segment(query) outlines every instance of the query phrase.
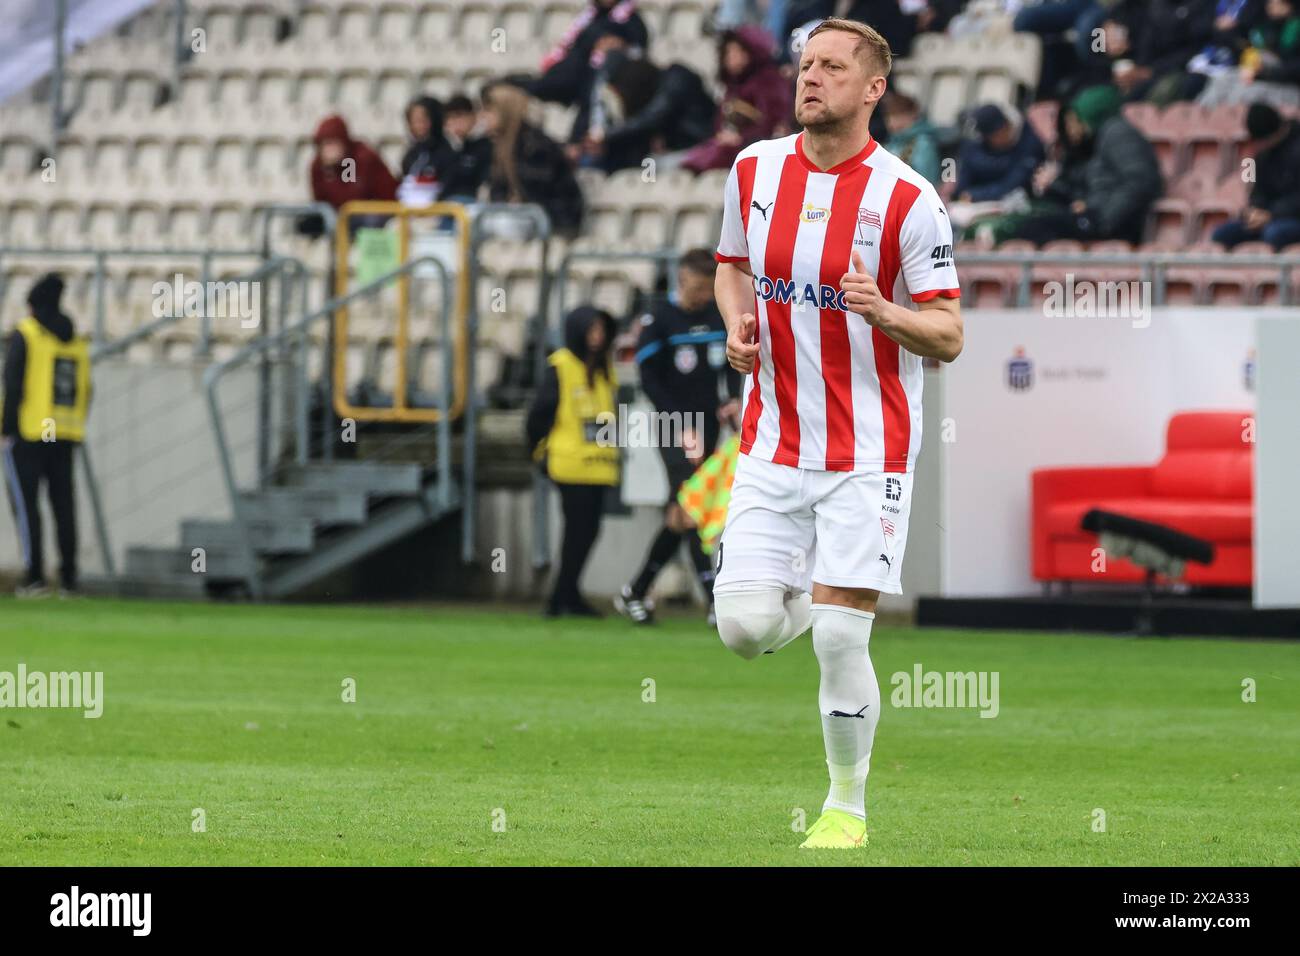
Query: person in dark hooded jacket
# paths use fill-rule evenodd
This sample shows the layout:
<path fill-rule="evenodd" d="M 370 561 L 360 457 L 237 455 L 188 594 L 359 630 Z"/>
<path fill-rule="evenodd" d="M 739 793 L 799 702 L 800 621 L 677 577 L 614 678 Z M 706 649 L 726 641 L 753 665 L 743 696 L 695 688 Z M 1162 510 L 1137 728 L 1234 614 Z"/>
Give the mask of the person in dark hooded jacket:
<path fill-rule="evenodd" d="M 397 196 L 407 206 L 425 206 L 437 200 L 440 192 L 439 173 L 439 158 L 448 145 L 443 130 L 443 108 L 437 99 L 427 96 L 420 96 L 407 105 L 405 116 L 410 142 L 402 158 Z"/>
<path fill-rule="evenodd" d="M 1255 154 L 1256 174 L 1248 204 L 1240 217 L 1223 224 L 1213 231 L 1211 239 L 1229 248 L 1251 240 L 1268 242 L 1277 250 L 1300 241 L 1300 123 L 1284 118 L 1272 107 L 1264 103 L 1253 103 L 1246 114 L 1246 131 Z"/>
<path fill-rule="evenodd" d="M 1148 210 L 1163 192 L 1163 180 L 1154 150 L 1139 130 L 1121 114 L 1121 93 L 1113 86 L 1096 86 L 1083 90 L 1070 103 L 1064 115 L 1064 126 L 1069 144 L 1070 160 L 1043 193 L 1043 204 L 1017 226 L 1013 235 L 1039 244 L 1056 239 L 1070 239 L 1083 241 L 1118 240 L 1140 243 Z"/>
<path fill-rule="evenodd" d="M 320 122 L 314 137 L 316 151 L 310 163 L 309 172 L 313 199 L 327 203 L 337 209 L 352 200 L 376 200 L 391 201 L 396 198 L 397 182 L 379 154 L 364 142 L 353 139 L 343 118 L 332 114 Z M 345 165 L 351 160 L 352 167 Z"/>
<path fill-rule="evenodd" d="M 579 586 L 582 571 L 598 536 L 607 490 L 619 483 L 620 456 L 617 439 L 616 379 L 610 355 L 616 325 L 607 311 L 585 305 L 571 311 L 564 322 L 565 345 L 550 355 L 547 369 L 526 419 L 526 434 L 535 456 L 559 491 L 564 521 L 560 565 L 546 610 L 548 616 L 574 615 L 592 617 L 602 616 L 580 595 Z"/>
<path fill-rule="evenodd" d="M 648 31 L 637 9 L 637 0 L 591 0 L 570 26 L 561 40 L 544 58 L 540 76 L 527 84 L 527 93 L 541 100 L 570 106 L 586 104 L 609 44 L 615 40 L 623 47 L 633 52 L 640 52 L 648 46 Z"/>
<path fill-rule="evenodd" d="M 728 169 L 742 149 L 755 142 L 772 138 L 791 123 L 793 111 L 793 86 L 782 74 L 774 58 L 775 47 L 769 34 L 760 27 L 748 25 L 723 34 L 719 44 L 719 76 L 725 91 L 715 124 L 714 136 L 690 151 L 683 162 L 683 167 L 698 173 L 713 169 Z"/>
<path fill-rule="evenodd" d="M 55 522 L 61 562 L 60 583 L 64 593 L 75 593 L 78 587 L 76 513 L 72 459 L 83 437 L 90 396 L 89 343 L 75 335 L 72 321 L 59 309 L 64 282 L 52 272 L 39 280 L 28 294 L 31 313 L 8 338 L 3 369 L 3 407 L 0 442 L 3 452 L 3 469 L 26 569 L 24 581 L 17 590 L 18 597 L 39 597 L 49 592 L 44 573 L 42 524 L 39 503 L 40 486 L 44 483 Z"/>
<path fill-rule="evenodd" d="M 606 90 L 617 102 L 617 116 L 604 129 L 594 128 L 588 131 L 586 150 L 606 172 L 639 166 L 648 155 L 684 151 L 712 136 L 716 108 L 699 75 L 679 63 L 662 68 L 645 59 L 627 57 L 621 54 L 609 68 Z"/>

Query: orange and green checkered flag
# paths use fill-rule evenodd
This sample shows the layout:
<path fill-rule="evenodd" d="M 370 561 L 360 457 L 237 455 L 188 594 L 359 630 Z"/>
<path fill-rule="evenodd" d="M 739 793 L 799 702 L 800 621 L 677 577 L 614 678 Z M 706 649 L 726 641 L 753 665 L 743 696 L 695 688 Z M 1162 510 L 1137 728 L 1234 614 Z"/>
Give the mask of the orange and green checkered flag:
<path fill-rule="evenodd" d="M 679 504 L 695 524 L 705 553 L 710 554 L 715 550 L 724 526 L 739 452 L 739 435 L 733 435 L 700 465 L 691 477 L 680 488 L 677 498 Z"/>

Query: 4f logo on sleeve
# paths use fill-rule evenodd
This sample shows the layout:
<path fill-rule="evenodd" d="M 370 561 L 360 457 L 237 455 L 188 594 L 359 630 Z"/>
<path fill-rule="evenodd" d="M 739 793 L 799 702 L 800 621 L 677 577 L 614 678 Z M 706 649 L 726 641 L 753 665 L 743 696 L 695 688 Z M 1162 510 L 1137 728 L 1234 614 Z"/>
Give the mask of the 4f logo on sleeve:
<path fill-rule="evenodd" d="M 936 269 L 953 266 L 953 254 L 951 244 L 943 244 L 933 247 L 930 257 L 932 261 L 932 266 Z"/>

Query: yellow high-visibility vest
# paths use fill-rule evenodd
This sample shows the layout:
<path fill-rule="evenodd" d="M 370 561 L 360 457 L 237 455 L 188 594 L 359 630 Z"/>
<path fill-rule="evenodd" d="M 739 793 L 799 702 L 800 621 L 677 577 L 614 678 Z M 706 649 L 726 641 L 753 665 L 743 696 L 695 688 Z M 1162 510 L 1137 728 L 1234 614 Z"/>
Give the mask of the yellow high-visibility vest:
<path fill-rule="evenodd" d="M 546 455 L 548 475 L 555 481 L 563 484 L 616 485 L 619 479 L 619 452 L 617 441 L 614 374 L 611 365 L 596 373 L 593 382 L 589 382 L 585 363 L 565 347 L 553 353 L 548 360 L 558 373 L 559 399 L 554 423 L 548 436 L 539 444 L 537 456 Z"/>
<path fill-rule="evenodd" d="M 26 441 L 58 440 L 79 442 L 84 439 L 90 389 L 90 360 L 88 340 L 77 335 L 65 343 L 33 317 L 27 317 L 16 326 L 25 340 L 26 358 L 23 392 L 18 414 L 19 434 Z"/>

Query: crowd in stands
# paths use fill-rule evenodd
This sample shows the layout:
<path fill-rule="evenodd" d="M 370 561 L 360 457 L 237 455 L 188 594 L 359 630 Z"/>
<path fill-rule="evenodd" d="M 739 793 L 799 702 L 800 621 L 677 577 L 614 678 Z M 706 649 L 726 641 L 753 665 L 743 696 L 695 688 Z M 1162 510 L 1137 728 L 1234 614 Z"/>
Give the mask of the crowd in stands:
<path fill-rule="evenodd" d="M 1253 161 L 1250 175 L 1226 163 L 1220 176 L 1242 176 L 1249 194 L 1234 218 L 1212 230 L 1212 241 L 1229 248 L 1252 239 L 1282 247 L 1300 241 L 1300 131 L 1291 117 L 1300 112 L 1300 0 L 979 0 L 1012 16 L 1012 28 L 1043 38 L 1044 64 L 1038 90 L 1023 90 L 1018 103 L 976 103 L 952 127 L 932 124 L 917 96 L 892 88 L 873 121 L 873 134 L 939 188 L 964 239 L 994 246 L 1008 239 L 1144 242 L 1157 201 L 1171 192 L 1173 172 L 1138 119 L 1176 103 L 1240 106 L 1242 123 L 1229 134 Z M 966 0 L 721 0 L 712 21 L 718 61 L 711 77 L 684 63 L 655 63 L 647 54 L 650 37 L 636 0 L 591 0 L 533 74 L 504 76 L 489 83 L 477 104 L 461 93 L 442 103 L 424 95 L 410 104 L 405 115 L 410 144 L 399 171 L 389 171 L 376 151 L 350 137 L 344 118 L 330 115 L 319 124 L 311 176 L 313 196 L 337 206 L 350 199 L 394 199 L 417 205 L 444 199 L 539 203 L 548 210 L 557 233 L 574 237 L 583 225 L 584 201 L 575 170 L 588 167 L 608 173 L 654 163 L 693 171 L 726 170 L 745 145 L 794 131 L 792 95 L 798 39 L 819 19 L 834 14 L 867 20 L 883 32 L 900 59 L 925 32 L 971 33 L 984 21 L 968 15 Z M 539 102 L 571 107 L 574 117 L 566 142 L 556 142 L 531 120 Z M 1025 111 L 1047 102 L 1059 104 L 1054 124 L 1036 130 Z"/>

